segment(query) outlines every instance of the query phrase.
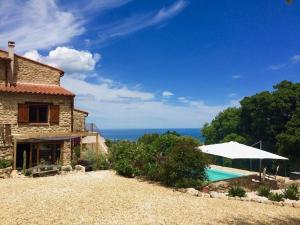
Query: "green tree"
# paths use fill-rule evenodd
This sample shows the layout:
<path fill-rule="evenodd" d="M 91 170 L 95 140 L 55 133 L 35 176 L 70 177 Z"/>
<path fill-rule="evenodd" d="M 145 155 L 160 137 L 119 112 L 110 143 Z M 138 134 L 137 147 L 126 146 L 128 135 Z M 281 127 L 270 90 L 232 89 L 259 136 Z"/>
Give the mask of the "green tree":
<path fill-rule="evenodd" d="M 280 153 L 284 155 L 289 157 L 291 160 L 295 160 L 300 159 L 300 107 L 298 107 L 290 121 L 285 126 L 286 130 L 278 135 L 277 138 L 277 146 Z"/>
<path fill-rule="evenodd" d="M 232 134 L 229 134 L 226 136 L 224 138 L 221 142 L 223 143 L 233 141 L 243 144 L 246 144 L 247 142 L 246 138 L 242 136 L 235 133 L 230 133 Z"/>
<path fill-rule="evenodd" d="M 286 123 L 290 120 L 300 101 L 300 84 L 287 81 L 282 81 L 282 82 L 274 86 L 274 92 L 262 92 L 252 96 L 244 98 L 241 102 L 241 131 L 247 138 L 250 143 L 256 142 L 258 140 L 263 140 L 264 148 L 277 153 L 276 140 L 276 136 L 284 131 Z"/>
<path fill-rule="evenodd" d="M 241 109 L 239 108 L 228 108 L 222 112 L 217 115 L 210 124 L 206 123 L 202 129 L 201 131 L 203 135 L 205 138 L 205 144 L 210 144 L 222 142 L 226 136 L 231 134 L 234 133 L 240 133 L 241 113 Z"/>

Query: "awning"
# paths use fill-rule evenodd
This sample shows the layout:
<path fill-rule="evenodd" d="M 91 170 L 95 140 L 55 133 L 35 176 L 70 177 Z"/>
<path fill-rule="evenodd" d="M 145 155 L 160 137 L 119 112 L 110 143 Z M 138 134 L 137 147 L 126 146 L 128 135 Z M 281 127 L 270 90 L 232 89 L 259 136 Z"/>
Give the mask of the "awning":
<path fill-rule="evenodd" d="M 198 147 L 202 152 L 209 154 L 223 157 L 231 159 L 274 159 L 287 160 L 289 159 L 269 152 L 265 151 L 249 146 L 235 142 L 232 141 L 230 142 L 218 144 L 206 145 Z"/>
<path fill-rule="evenodd" d="M 89 136 L 95 136 L 98 134 L 94 132 L 56 132 L 58 133 L 54 133 L 36 134 L 17 134 L 13 135 L 15 139 L 19 142 L 33 142 L 52 141 L 59 141 L 68 140 L 76 138 L 84 137 Z"/>

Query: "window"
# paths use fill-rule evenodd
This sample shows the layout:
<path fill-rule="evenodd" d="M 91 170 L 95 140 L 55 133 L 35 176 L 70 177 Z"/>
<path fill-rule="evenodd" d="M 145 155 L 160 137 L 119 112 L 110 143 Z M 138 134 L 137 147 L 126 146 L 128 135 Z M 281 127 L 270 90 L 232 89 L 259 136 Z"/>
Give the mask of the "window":
<path fill-rule="evenodd" d="M 29 105 L 29 122 L 32 123 L 47 123 L 48 121 L 48 105 Z"/>

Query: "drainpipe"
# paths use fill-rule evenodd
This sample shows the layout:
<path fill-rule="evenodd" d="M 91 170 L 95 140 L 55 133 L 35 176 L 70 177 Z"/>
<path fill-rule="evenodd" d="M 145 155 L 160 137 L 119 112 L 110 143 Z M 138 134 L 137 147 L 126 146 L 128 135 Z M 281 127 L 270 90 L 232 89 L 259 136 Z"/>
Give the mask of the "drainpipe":
<path fill-rule="evenodd" d="M 8 57 L 11 59 L 10 64 L 10 77 L 9 81 L 11 85 L 15 84 L 16 82 L 15 76 L 14 61 L 14 52 L 15 42 L 11 41 L 9 41 L 8 44 Z"/>

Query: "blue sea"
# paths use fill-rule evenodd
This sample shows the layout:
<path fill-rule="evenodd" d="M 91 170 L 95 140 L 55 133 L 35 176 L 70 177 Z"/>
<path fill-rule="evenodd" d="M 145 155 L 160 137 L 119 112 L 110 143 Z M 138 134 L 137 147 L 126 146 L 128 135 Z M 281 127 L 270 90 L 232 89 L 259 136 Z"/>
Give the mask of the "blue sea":
<path fill-rule="evenodd" d="M 158 129 L 101 129 L 100 132 L 102 136 L 106 139 L 115 140 L 123 140 L 136 141 L 137 139 L 145 134 L 150 134 L 155 133 L 160 134 L 164 133 L 168 131 L 175 131 L 180 134 L 186 136 L 190 136 L 195 138 L 203 142 L 203 136 L 201 135 L 200 128 L 177 128 L 169 129 L 162 128 Z"/>

